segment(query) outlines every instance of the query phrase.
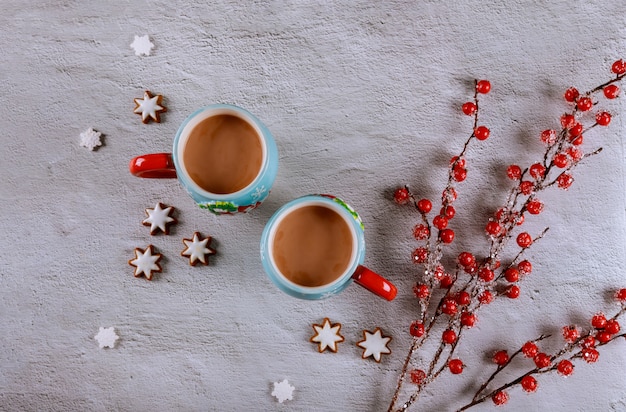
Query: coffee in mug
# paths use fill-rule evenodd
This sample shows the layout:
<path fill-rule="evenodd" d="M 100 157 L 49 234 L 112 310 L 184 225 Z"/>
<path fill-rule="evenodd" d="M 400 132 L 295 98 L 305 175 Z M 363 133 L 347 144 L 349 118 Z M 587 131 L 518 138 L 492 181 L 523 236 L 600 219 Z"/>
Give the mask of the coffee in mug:
<path fill-rule="evenodd" d="M 331 283 L 341 276 L 348 268 L 354 256 L 353 234 L 350 227 L 343 217 L 332 209 L 318 205 L 308 205 L 296 209 L 285 215 L 277 224 L 272 251 L 272 255 L 278 269 L 287 279 L 301 286 L 310 287 L 322 286 Z"/>
<path fill-rule="evenodd" d="M 205 118 L 196 125 L 190 131 L 182 152 L 183 166 L 190 177 L 200 187 L 208 192 L 219 194 L 227 194 L 236 192 L 248 186 L 258 174 L 261 168 L 263 160 L 263 150 L 261 138 L 252 126 L 241 118 L 230 114 L 222 114 Z"/>

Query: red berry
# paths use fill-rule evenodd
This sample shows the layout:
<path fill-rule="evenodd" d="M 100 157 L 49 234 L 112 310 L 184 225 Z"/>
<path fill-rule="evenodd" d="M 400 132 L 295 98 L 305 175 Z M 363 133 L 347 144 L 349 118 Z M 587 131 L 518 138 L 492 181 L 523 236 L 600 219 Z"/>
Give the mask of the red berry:
<path fill-rule="evenodd" d="M 574 115 L 565 113 L 561 116 L 560 120 L 561 124 L 564 129 L 569 129 L 576 121 Z"/>
<path fill-rule="evenodd" d="M 477 108 L 476 104 L 472 102 L 467 102 L 462 105 L 462 112 L 466 115 L 470 116 L 474 114 L 476 112 Z"/>
<path fill-rule="evenodd" d="M 598 331 L 596 334 L 595 338 L 601 343 L 605 343 L 609 342 L 611 338 L 611 334 L 605 331 Z"/>
<path fill-rule="evenodd" d="M 423 383 L 426 378 L 426 375 L 425 371 L 419 369 L 415 369 L 410 371 L 410 378 L 412 382 L 413 383 L 419 385 Z"/>
<path fill-rule="evenodd" d="M 537 368 L 545 368 L 550 366 L 552 362 L 550 356 L 545 353 L 541 352 L 535 355 L 533 359 Z"/>
<path fill-rule="evenodd" d="M 478 93 L 485 94 L 489 93 L 491 89 L 491 85 L 489 81 L 487 80 L 479 80 L 476 84 L 476 90 Z"/>
<path fill-rule="evenodd" d="M 521 385 L 524 391 L 527 392 L 531 393 L 536 391 L 538 386 L 538 384 L 535 378 L 529 375 L 528 375 L 521 379 Z"/>
<path fill-rule="evenodd" d="M 602 112 L 597 113 L 595 119 L 596 119 L 596 123 L 601 126 L 608 126 L 610 123 L 612 118 L 610 113 L 604 111 Z"/>
<path fill-rule="evenodd" d="M 455 216 L 456 212 L 455 208 L 451 205 L 449 205 L 440 210 L 440 215 L 442 215 L 449 219 L 451 219 Z"/>
<path fill-rule="evenodd" d="M 592 317 L 591 321 L 591 325 L 596 329 L 602 329 L 606 327 L 607 320 L 605 316 L 602 312 L 598 313 Z"/>
<path fill-rule="evenodd" d="M 441 311 L 445 314 L 452 316 L 456 315 L 458 311 L 458 306 L 455 300 L 451 298 L 446 298 L 442 303 L 441 307 Z"/>
<path fill-rule="evenodd" d="M 501 225 L 498 222 L 494 221 L 489 221 L 486 226 L 485 229 L 488 235 L 493 236 L 497 236 L 501 233 L 502 229 Z"/>
<path fill-rule="evenodd" d="M 439 287 L 443 289 L 447 289 L 451 287 L 453 285 L 454 281 L 453 277 L 449 275 L 445 274 L 447 275 L 442 276 L 440 280 L 439 281 Z"/>
<path fill-rule="evenodd" d="M 570 361 L 566 359 L 562 359 L 557 365 L 557 372 L 563 376 L 568 376 L 572 374 L 574 370 L 574 366 L 571 361 Z"/>
<path fill-rule="evenodd" d="M 453 330 L 449 329 L 448 329 L 443 332 L 442 336 L 442 340 L 444 344 L 448 344 L 450 345 L 456 342 L 457 338 L 456 334 Z"/>
<path fill-rule="evenodd" d="M 530 181 L 522 181 L 519 186 L 520 192 L 525 195 L 530 195 L 533 191 L 535 187 L 534 183 Z"/>
<path fill-rule="evenodd" d="M 398 188 L 394 193 L 394 201 L 399 204 L 406 204 L 409 200 L 410 196 L 409 192 L 407 188 Z"/>
<path fill-rule="evenodd" d="M 606 98 L 610 99 L 614 99 L 615 98 L 619 95 L 620 91 L 619 87 L 615 84 L 611 84 L 604 87 L 603 92 Z"/>
<path fill-rule="evenodd" d="M 517 237 L 516 241 L 518 245 L 522 248 L 528 248 L 533 242 L 533 240 L 531 236 L 526 232 L 521 232 Z"/>
<path fill-rule="evenodd" d="M 593 102 L 591 98 L 587 97 L 580 97 L 576 102 L 576 107 L 581 111 L 586 112 L 584 111 L 589 111 L 593 106 Z"/>
<path fill-rule="evenodd" d="M 481 304 L 490 304 L 493 300 L 493 295 L 489 290 L 485 290 L 480 294 L 478 295 L 478 299 Z"/>
<path fill-rule="evenodd" d="M 522 172 L 521 168 L 517 165 L 510 165 L 507 169 L 506 173 L 509 179 L 514 180 L 518 180 L 521 178 Z"/>
<path fill-rule="evenodd" d="M 570 141 L 573 145 L 578 146 L 582 145 L 583 144 L 584 136 L 581 134 L 576 137 L 571 139 Z"/>
<path fill-rule="evenodd" d="M 543 203 L 539 200 L 533 199 L 527 203 L 526 208 L 529 213 L 535 215 L 541 213 L 544 207 Z"/>
<path fill-rule="evenodd" d="M 557 184 L 559 188 L 566 190 L 572 185 L 574 180 L 572 176 L 571 175 L 566 173 L 563 173 L 557 177 Z"/>
<path fill-rule="evenodd" d="M 466 161 L 464 158 L 457 156 L 453 156 L 450 160 L 450 165 L 452 166 L 456 166 L 465 167 L 466 165 Z"/>
<path fill-rule="evenodd" d="M 614 62 L 611 67 L 611 71 L 616 74 L 619 75 L 626 73 L 626 63 L 624 60 L 620 59 Z"/>
<path fill-rule="evenodd" d="M 621 288 L 623 289 L 619 289 L 615 294 L 616 301 L 617 300 L 622 302 L 626 302 L 626 288 Z"/>
<path fill-rule="evenodd" d="M 461 325 L 470 328 L 474 326 L 477 320 L 477 318 L 475 314 L 465 311 L 461 313 L 460 319 Z"/>
<path fill-rule="evenodd" d="M 415 337 L 420 337 L 425 333 L 425 329 L 424 324 L 418 321 L 413 321 L 410 325 L 409 330 L 410 334 Z"/>
<path fill-rule="evenodd" d="M 521 275 L 527 275 L 531 273 L 532 271 L 532 263 L 527 260 L 523 260 L 518 263 L 518 269 Z"/>
<path fill-rule="evenodd" d="M 427 261 L 428 257 L 428 251 L 427 249 L 423 247 L 419 247 L 414 250 L 412 254 L 412 258 L 413 262 L 417 264 L 424 263 Z"/>
<path fill-rule="evenodd" d="M 528 341 L 523 345 L 521 349 L 524 356 L 528 358 L 534 358 L 538 353 L 538 349 L 537 345 L 533 342 L 532 341 Z"/>
<path fill-rule="evenodd" d="M 605 331 L 613 335 L 617 334 L 620 330 L 620 326 L 619 322 L 615 319 L 609 319 L 606 324 Z"/>
<path fill-rule="evenodd" d="M 568 156 L 564 153 L 558 153 L 554 155 L 553 159 L 553 163 L 556 167 L 560 168 L 564 168 L 568 166 L 569 162 Z"/>
<path fill-rule="evenodd" d="M 441 230 L 447 227 L 448 223 L 448 219 L 444 216 L 440 215 L 438 215 L 433 218 L 433 224 L 437 229 Z"/>
<path fill-rule="evenodd" d="M 549 130 L 545 130 L 541 133 L 540 138 L 543 143 L 547 145 L 551 145 L 555 143 L 557 139 L 556 131 L 548 129 Z"/>
<path fill-rule="evenodd" d="M 546 169 L 543 165 L 539 163 L 534 163 L 536 164 L 531 165 L 529 169 L 530 174 L 533 178 L 538 179 L 542 179 L 545 175 Z"/>
<path fill-rule="evenodd" d="M 471 295 L 466 291 L 461 291 L 456 295 L 456 300 L 458 304 L 464 306 L 468 305 L 471 301 Z"/>
<path fill-rule="evenodd" d="M 427 285 L 423 284 L 417 284 L 413 287 L 413 291 L 416 297 L 420 299 L 424 299 L 428 297 L 430 295 L 430 291 Z"/>
<path fill-rule="evenodd" d="M 569 128 L 568 133 L 570 137 L 570 140 L 572 140 L 583 132 L 584 128 L 582 124 L 578 122 L 575 123 Z"/>
<path fill-rule="evenodd" d="M 492 282 L 495 277 L 494 271 L 489 268 L 485 267 L 479 270 L 478 276 L 482 281 L 487 282 Z"/>
<path fill-rule="evenodd" d="M 510 358 L 506 350 L 501 350 L 496 352 L 493 356 L 493 360 L 497 365 L 502 366 L 506 364 L 509 360 Z"/>
<path fill-rule="evenodd" d="M 517 282 L 519 279 L 520 272 L 515 267 L 511 267 L 507 269 L 506 269 L 504 273 L 504 275 L 505 279 L 509 282 Z"/>
<path fill-rule="evenodd" d="M 469 266 L 473 265 L 475 263 L 475 259 L 474 255 L 468 252 L 461 252 L 458 257 L 458 260 L 461 265 L 466 267 Z"/>
<path fill-rule="evenodd" d="M 474 134 L 477 139 L 482 141 L 487 139 L 490 135 L 490 131 L 487 127 L 483 126 L 479 126 L 474 130 Z"/>
<path fill-rule="evenodd" d="M 579 96 L 579 91 L 574 87 L 570 87 L 565 91 L 564 95 L 564 99 L 568 102 L 573 103 Z"/>
<path fill-rule="evenodd" d="M 430 231 L 428 227 L 426 225 L 422 224 L 418 224 L 414 227 L 413 234 L 416 240 L 423 240 L 427 239 L 430 235 Z"/>
<path fill-rule="evenodd" d="M 562 331 L 562 335 L 565 340 L 570 343 L 572 343 L 576 341 L 580 336 L 580 332 L 578 328 L 574 325 L 571 325 L 563 327 Z"/>
<path fill-rule="evenodd" d="M 572 147 L 567 148 L 566 151 L 567 155 L 575 162 L 580 161 L 578 160 L 582 159 L 583 155 L 582 151 L 578 148 L 572 146 Z"/>
<path fill-rule="evenodd" d="M 455 235 L 454 231 L 450 229 L 444 229 L 440 231 L 439 236 L 442 242 L 446 244 L 449 244 L 453 242 Z"/>
<path fill-rule="evenodd" d="M 582 339 L 580 343 L 582 348 L 595 348 L 596 344 L 595 337 L 591 336 L 588 336 L 583 339 Z"/>
<path fill-rule="evenodd" d="M 464 181 L 466 179 L 467 175 L 467 171 L 465 168 L 459 167 L 458 166 L 454 168 L 453 173 L 453 177 L 455 181 L 460 182 Z"/>
<path fill-rule="evenodd" d="M 463 372 L 464 366 L 463 362 L 459 359 L 452 359 L 448 362 L 448 366 L 452 374 L 460 374 Z"/>
<path fill-rule="evenodd" d="M 417 203 L 417 208 L 421 213 L 426 214 L 430 212 L 432 208 L 432 203 L 430 200 L 426 199 L 420 199 Z"/>
<path fill-rule="evenodd" d="M 447 187 L 442 193 L 442 198 L 446 201 L 450 203 L 454 202 L 457 198 L 458 196 L 456 190 L 452 187 Z"/>
<path fill-rule="evenodd" d="M 598 360 L 599 356 L 599 352 L 596 349 L 592 348 L 583 348 L 581 352 L 582 354 L 583 359 L 588 363 L 594 363 Z"/>
<path fill-rule="evenodd" d="M 516 285 L 513 285 L 507 290 L 506 295 L 511 299 L 516 299 L 519 297 L 520 293 L 520 287 Z"/>
<path fill-rule="evenodd" d="M 503 391 L 497 391 L 492 397 L 492 401 L 493 401 L 495 405 L 503 405 L 507 403 L 509 399 L 509 396 L 507 392 Z"/>

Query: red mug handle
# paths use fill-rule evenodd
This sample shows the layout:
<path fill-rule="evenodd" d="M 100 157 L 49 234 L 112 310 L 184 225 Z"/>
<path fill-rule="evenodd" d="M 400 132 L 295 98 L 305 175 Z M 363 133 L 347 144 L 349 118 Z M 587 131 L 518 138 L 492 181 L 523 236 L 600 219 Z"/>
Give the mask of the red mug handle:
<path fill-rule="evenodd" d="M 373 293 L 389 301 L 393 300 L 396 296 L 397 292 L 397 288 L 390 282 L 378 274 L 363 266 L 359 265 L 351 278 L 358 284 Z"/>
<path fill-rule="evenodd" d="M 169 153 L 156 153 L 137 156 L 131 160 L 129 166 L 130 173 L 135 176 L 145 178 L 175 178 L 177 177 L 172 155 Z"/>

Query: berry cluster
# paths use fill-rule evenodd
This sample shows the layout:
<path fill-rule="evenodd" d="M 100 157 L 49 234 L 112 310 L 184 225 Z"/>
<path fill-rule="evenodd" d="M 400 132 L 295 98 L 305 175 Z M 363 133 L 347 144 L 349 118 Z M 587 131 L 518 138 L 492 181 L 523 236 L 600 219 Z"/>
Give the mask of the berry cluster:
<path fill-rule="evenodd" d="M 489 80 L 476 80 L 473 100 L 461 105 L 461 113 L 473 119 L 472 131 L 459 154 L 450 158 L 447 183 L 439 201 L 416 197 L 406 185 L 394 191 L 394 200 L 397 204 L 414 206 L 419 215 L 419 221 L 413 228 L 413 236 L 419 244 L 411 254 L 412 261 L 424 269 L 412 289 L 420 304 L 421 314 L 408 327 L 413 340 L 403 367 L 389 410 L 405 410 L 417 400 L 422 389 L 445 371 L 460 375 L 466 367 L 462 360 L 454 357 L 456 347 L 464 331 L 474 326 L 478 320 L 477 311 L 497 298 L 517 299 L 521 293 L 520 282 L 533 272 L 533 264 L 523 256 L 527 249 L 544 236 L 548 228 L 535 235 L 522 229 L 527 217 L 541 214 L 545 207 L 540 195 L 543 190 L 554 187 L 566 190 L 574 183 L 573 169 L 584 159 L 602 150 L 583 151 L 584 135 L 594 128 L 608 126 L 613 118 L 610 112 L 598 109 L 602 98 L 613 99 L 620 95 L 619 83 L 626 75 L 626 62 L 619 60 L 612 65 L 613 78 L 588 92 L 582 93 L 573 87 L 566 90 L 564 98 L 571 109 L 560 117 L 560 128 L 544 130 L 538 137 L 546 147 L 541 160 L 526 166 L 513 164 L 507 167 L 506 176 L 514 183 L 504 203 L 485 223 L 485 234 L 489 242 L 489 252 L 481 254 L 466 250 L 457 255 L 454 268 L 446 268 L 441 261 L 447 248 L 455 240 L 454 219 L 457 212 L 454 204 L 458 197 L 458 187 L 468 176 L 467 150 L 472 143 L 490 138 L 490 129 L 479 122 L 480 100 L 492 90 Z M 563 333 L 568 345 L 562 353 L 551 356 L 539 351 L 536 342 L 530 342 L 510 357 L 504 350 L 493 356 L 498 368 L 494 376 L 509 363 L 512 357 L 520 353 L 534 360 L 535 370 L 516 381 L 528 392 L 536 390 L 538 384 L 534 373 L 555 370 L 565 376 L 573 372 L 572 359 L 580 357 L 588 362 L 596 361 L 598 351 L 590 344 L 583 348 L 583 339 L 604 344 L 614 339 L 619 330 L 616 317 L 604 321 L 612 326 L 596 327 L 602 323 L 602 315 L 596 315 L 595 332 L 582 335 L 576 326 L 567 327 Z M 433 335 L 440 343 L 427 368 L 412 369 L 413 356 L 431 334 L 431 330 L 436 324 L 443 325 L 443 335 Z M 490 398 L 497 404 L 506 403 L 509 397 L 505 386 L 485 396 L 481 395 L 493 377 L 479 391 L 470 406 Z M 397 409 L 396 404 L 406 376 L 418 386 L 408 400 Z M 511 239 L 518 250 L 512 259 L 502 260 L 503 251 Z M 557 359 L 574 350 L 580 348 L 576 355 L 556 363 Z M 626 291 L 621 289 L 620 293 L 626 297 Z"/>
<path fill-rule="evenodd" d="M 573 375 L 575 366 L 573 362 L 579 359 L 588 363 L 594 363 L 598 361 L 600 354 L 598 348 L 609 343 L 614 340 L 626 337 L 626 334 L 619 334 L 621 329 L 618 319 L 626 310 L 626 289 L 621 289 L 614 294 L 616 299 L 621 305 L 620 310 L 612 317 L 608 319 L 600 312 L 593 316 L 590 321 L 590 326 L 585 332 L 576 325 L 567 325 L 562 328 L 563 347 L 555 353 L 550 355 L 540 350 L 538 342 L 551 336 L 545 334 L 533 341 L 526 342 L 516 351 L 510 355 L 506 350 L 500 350 L 495 352 L 492 359 L 497 366 L 496 370 L 478 390 L 471 402 L 458 410 L 465 410 L 488 399 L 492 400 L 497 405 L 504 405 L 509 399 L 509 391 L 519 385 L 523 391 L 530 393 L 535 392 L 539 385 L 537 378 L 539 375 L 555 371 L 563 377 Z M 511 362 L 518 354 L 530 360 L 530 369 L 517 378 L 494 389 L 488 391 L 487 387 Z"/>

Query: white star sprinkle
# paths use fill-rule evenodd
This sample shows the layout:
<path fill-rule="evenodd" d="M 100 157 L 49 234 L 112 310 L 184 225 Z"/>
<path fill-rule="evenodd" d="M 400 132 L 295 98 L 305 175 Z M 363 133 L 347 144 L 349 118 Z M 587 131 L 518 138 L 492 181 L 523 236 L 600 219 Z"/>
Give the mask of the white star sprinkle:
<path fill-rule="evenodd" d="M 136 106 L 134 109 L 134 113 L 141 115 L 143 124 L 148 123 L 151 119 L 158 123 L 160 122 L 160 113 L 167 111 L 166 107 L 161 105 L 163 96 L 159 95 L 152 96 L 151 91 L 145 91 L 143 99 L 141 98 L 135 98 L 134 101 Z"/>
<path fill-rule="evenodd" d="M 129 46 L 134 49 L 135 55 L 140 56 L 142 55 L 149 56 L 152 48 L 155 46 L 150 40 L 148 35 L 140 36 L 134 35 L 134 41 Z"/>
<path fill-rule="evenodd" d="M 143 274 L 148 280 L 152 280 L 153 272 L 161 272 L 162 269 L 158 263 L 161 259 L 162 255 L 158 253 L 154 254 L 154 250 L 152 245 L 149 245 L 146 249 L 142 250 L 138 248 L 135 249 L 135 259 L 129 260 L 129 264 L 135 267 L 134 276 L 138 277 Z"/>
<path fill-rule="evenodd" d="M 79 145 L 87 148 L 92 151 L 97 147 L 103 145 L 100 139 L 101 133 L 96 131 L 91 127 L 80 134 L 81 141 Z"/>
<path fill-rule="evenodd" d="M 100 326 L 98 334 L 94 338 L 98 343 L 101 349 L 106 347 L 110 348 L 114 348 L 115 342 L 120 338 L 115 332 L 114 327 L 105 328 Z"/>
<path fill-rule="evenodd" d="M 276 397 L 279 403 L 283 403 L 286 400 L 293 400 L 293 392 L 295 389 L 295 387 L 290 385 L 286 379 L 282 380 L 284 381 L 278 382 L 273 382 L 274 388 L 271 394 L 272 396 Z"/>
<path fill-rule="evenodd" d="M 387 346 L 392 338 L 383 336 L 381 329 L 377 327 L 373 333 L 368 331 L 363 330 L 364 340 L 357 342 L 357 346 L 365 349 L 361 357 L 364 359 L 372 355 L 376 362 L 381 362 L 381 354 L 388 354 L 392 352 Z"/>
<path fill-rule="evenodd" d="M 312 324 L 312 326 L 316 333 L 313 337 L 309 340 L 314 343 L 318 343 L 318 350 L 321 354 L 324 350 L 328 349 L 333 352 L 337 352 L 337 344 L 344 341 L 344 337 L 340 334 L 341 324 L 337 323 L 331 325 L 329 318 L 324 318 L 323 325 Z"/>
<path fill-rule="evenodd" d="M 202 240 L 199 232 L 195 232 L 192 239 L 185 238 L 182 240 L 186 247 L 186 249 L 180 254 L 189 258 L 190 265 L 195 266 L 199 262 L 205 265 L 208 265 L 207 255 L 214 255 L 217 251 L 208 247 L 212 237 L 207 237 Z"/>
<path fill-rule="evenodd" d="M 142 221 L 144 226 L 150 226 L 150 234 L 153 235 L 160 229 L 165 235 L 169 234 L 169 225 L 177 223 L 177 220 L 171 216 L 174 210 L 172 206 L 167 206 L 159 202 L 153 209 L 148 208 L 145 211 L 148 217 Z"/>

